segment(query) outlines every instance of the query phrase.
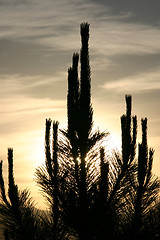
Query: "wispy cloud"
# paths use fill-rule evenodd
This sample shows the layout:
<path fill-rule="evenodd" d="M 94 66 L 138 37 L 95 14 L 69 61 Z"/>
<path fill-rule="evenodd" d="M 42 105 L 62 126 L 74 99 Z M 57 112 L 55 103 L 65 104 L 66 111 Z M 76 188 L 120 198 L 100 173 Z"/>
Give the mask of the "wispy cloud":
<path fill-rule="evenodd" d="M 141 92 L 147 90 L 155 90 L 160 89 L 160 80 L 159 82 L 160 76 L 160 71 L 159 69 L 155 69 L 155 71 L 153 71 L 141 73 L 123 78 L 116 81 L 108 82 L 102 86 L 104 88 L 108 90 L 113 90 L 119 92 L 131 92 L 129 93 Z"/>
<path fill-rule="evenodd" d="M 120 54 L 131 55 L 139 55 L 156 53 L 160 52 L 160 47 L 159 43 L 160 31 L 158 28 L 155 28 L 141 24 L 137 24 L 129 22 L 130 23 L 124 22 L 117 22 L 111 21 L 113 22 L 106 22 L 108 23 L 103 22 L 101 23 L 99 28 L 94 29 L 94 34 L 93 38 L 95 42 L 94 47 L 98 53 L 99 54 L 103 56 L 120 55 Z M 98 39 L 98 36 L 102 36 L 100 37 Z"/>
<path fill-rule="evenodd" d="M 57 75 L 51 76 L 36 75 L 36 76 L 29 75 L 15 74 L 10 74 L 0 75 L 1 86 L 0 93 L 0 97 L 1 99 L 6 98 L 4 99 L 13 97 L 14 98 L 18 98 L 18 96 L 31 95 L 29 96 L 36 97 L 49 98 L 48 92 L 45 93 L 44 89 L 54 85 L 62 85 L 60 84 L 66 85 L 67 81 L 66 80 L 66 72 L 58 72 Z M 56 94 L 54 94 L 57 90 L 53 88 L 52 90 L 52 94 L 51 98 L 55 99 L 57 98 L 53 96 Z M 64 95 L 63 99 L 63 101 L 65 97 Z M 43 89 L 43 94 L 42 92 Z"/>
<path fill-rule="evenodd" d="M 111 12 L 109 7 L 101 5 L 95 2 L 88 2 L 83 0 L 75 1 L 65 0 L 57 1 L 46 0 L 48 1 L 24 1 L 23 4 L 18 3 L 10 6 L 10 1 L 8 1 L 8 6 L 2 6 L 0 10 L 0 26 L 1 30 L 0 35 L 1 38 L 7 38 L 25 41 L 35 43 L 49 47 L 55 47 L 60 50 L 71 49 L 79 49 L 79 38 L 76 32 L 78 31 L 77 26 L 81 22 L 88 21 L 93 25 L 91 33 L 93 35 L 92 47 L 101 55 L 105 54 L 105 55 L 126 53 L 131 54 L 146 54 L 160 51 L 160 47 L 158 39 L 160 38 L 160 31 L 158 28 L 151 26 L 147 26 L 144 24 L 137 24 L 132 22 L 120 21 L 131 17 L 131 13 L 126 13 L 114 15 Z"/>
<path fill-rule="evenodd" d="M 50 118 L 48 117 L 59 119 L 63 124 L 64 120 L 66 103 L 65 95 L 63 98 L 57 98 L 55 93 L 57 89 L 51 89 L 52 95 L 50 98 L 47 93 L 44 93 L 43 98 L 42 95 L 39 91 L 39 89 L 45 89 L 46 85 L 51 86 L 55 83 L 57 86 L 57 77 L 49 78 L 42 76 L 33 76 L 11 75 L 0 76 L 1 81 L 0 100 L 0 127 L 1 135 L 16 134 L 19 132 L 27 131 L 31 131 L 34 129 L 41 129 L 41 123 L 45 121 L 45 118 Z M 58 79 L 58 84 L 60 83 L 60 79 Z M 59 75 L 63 76 L 63 72 Z"/>
<path fill-rule="evenodd" d="M 59 71 L 58 76 L 47 77 L 45 76 L 37 76 L 16 74 L 10 75 L 8 74 L 4 75 L 0 75 L 1 83 L 1 90 L 0 88 L 1 97 L 4 90 L 9 90 L 15 92 L 13 91 L 18 90 L 20 91 L 24 89 L 30 89 L 36 87 L 45 85 L 50 84 L 54 82 L 57 82 L 64 81 L 64 76 L 65 78 L 66 73 L 60 72 Z"/>

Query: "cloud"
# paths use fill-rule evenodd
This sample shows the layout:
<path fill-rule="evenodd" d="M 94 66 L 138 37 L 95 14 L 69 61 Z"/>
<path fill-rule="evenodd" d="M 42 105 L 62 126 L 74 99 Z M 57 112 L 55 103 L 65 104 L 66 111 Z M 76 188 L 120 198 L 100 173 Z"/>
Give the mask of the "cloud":
<path fill-rule="evenodd" d="M 60 111 L 64 106 L 65 105 L 63 100 L 55 101 L 47 99 L 40 99 L 28 98 L 20 96 L 18 98 L 18 96 L 15 98 L 5 98 L 1 99 L 0 108 L 1 119 L 3 119 L 3 114 L 5 119 L 5 116 L 7 120 L 7 114 L 12 114 L 12 116 L 23 114 L 33 113 L 35 114 L 43 112 L 43 113 L 50 112 Z"/>
<path fill-rule="evenodd" d="M 0 75 L 1 82 L 0 97 L 0 113 L 1 117 L 0 122 L 0 128 L 1 136 L 7 136 L 15 134 L 17 137 L 17 133 L 30 131 L 34 129 L 41 129 L 45 119 L 50 117 L 54 119 L 58 119 L 63 125 L 66 113 L 66 96 L 60 98 L 61 94 L 56 93 L 60 95 L 58 99 L 56 94 L 53 93 L 57 91 L 57 88 L 51 88 L 54 84 L 57 85 L 57 77 L 49 78 L 42 76 L 33 76 L 11 75 Z M 52 96 L 48 96 L 48 91 L 41 96 L 41 92 L 39 92 L 39 89 L 42 89 L 43 93 L 46 86 L 51 89 Z M 63 72 L 59 75 L 63 78 Z M 61 77 L 58 81 L 59 85 L 61 81 Z"/>
<path fill-rule="evenodd" d="M 4 75 L 0 75 L 1 86 L 0 93 L 0 99 L 5 98 L 9 97 L 9 98 L 13 97 L 14 98 L 18 96 L 21 96 L 28 95 L 35 98 L 51 98 L 55 100 L 58 98 L 59 99 L 65 99 L 65 94 L 64 93 L 66 89 L 67 82 L 66 77 L 67 79 L 67 73 L 65 72 L 58 72 L 57 75 L 51 76 L 35 75 L 37 76 L 28 75 L 16 74 L 10 75 L 8 74 Z M 56 93 L 59 86 L 60 88 L 63 84 L 63 90 L 59 95 L 59 97 Z M 57 89 L 54 88 L 54 86 L 57 86 Z"/>
<path fill-rule="evenodd" d="M 67 69 L 70 64 L 73 51 L 79 51 L 80 47 L 79 24 L 84 21 L 88 21 L 91 25 L 90 30 L 90 42 L 91 64 L 93 72 L 103 70 L 114 66 L 116 57 L 123 55 L 130 56 L 145 56 L 160 53 L 160 46 L 159 42 L 160 36 L 160 31 L 158 27 L 132 21 L 132 14 L 127 11 L 123 12 L 115 13 L 111 11 L 114 6 L 102 5 L 95 1 L 94 2 L 81 0 L 75 1 L 64 0 L 58 1 L 47 0 L 45 2 L 41 0 L 25 1 L 21 5 L 17 0 L 16 3 L 11 5 L 11 1 L 7 1 L 7 5 L 0 7 L 0 43 L 2 55 L 0 57 L 1 72 L 6 74 L 41 75 L 49 75 L 58 76 L 60 71 L 65 71 L 64 81 L 67 77 Z M 43 94 L 40 88 L 41 97 Z"/>
<path fill-rule="evenodd" d="M 155 71 L 145 72 L 146 73 L 141 73 L 123 78 L 116 81 L 108 82 L 101 87 L 105 88 L 107 90 L 113 90 L 119 92 L 132 92 L 130 93 L 138 92 L 142 92 L 150 90 L 155 90 L 160 89 L 160 80 L 159 82 L 160 77 L 160 73 L 159 69 L 155 69 Z"/>
<path fill-rule="evenodd" d="M 48 117 L 48 118 L 56 114 L 62 114 L 65 110 L 65 101 L 61 100 L 56 101 L 56 100 L 45 99 L 41 99 L 29 98 L 21 96 L 17 96 L 16 98 L 5 98 L 1 99 L 0 104 L 0 113 L 1 117 L 0 122 L 0 128 L 1 134 L 5 132 L 17 132 L 19 128 L 22 131 L 28 130 L 35 127 L 36 129 L 38 126 L 38 121 L 37 124 L 36 126 L 36 121 L 43 119 L 44 122 L 45 116 Z M 14 126 L 13 130 L 12 126 Z"/>
<path fill-rule="evenodd" d="M 128 0 L 114 1 L 110 0 L 104 1 L 106 0 L 99 0 L 98 2 L 103 5 L 104 9 L 106 7 L 104 6 L 110 7 L 112 14 L 124 14 L 124 12 L 129 12 L 131 16 L 129 20 L 129 21 L 133 21 L 137 23 L 143 22 L 144 24 L 155 25 L 159 26 L 159 14 L 160 2 L 155 0 L 153 5 L 153 1 L 147 0 L 143 1 L 135 0 L 134 1 Z M 93 2 L 97 2 L 97 0 L 90 0 Z"/>
<path fill-rule="evenodd" d="M 93 46 L 98 55 L 104 56 L 119 55 L 123 54 L 124 55 L 140 55 L 151 54 L 160 52 L 159 37 L 160 39 L 160 32 L 158 28 L 155 28 L 141 24 L 117 22 L 101 22 L 99 29 L 98 27 L 93 29 L 94 33 L 93 39 L 94 43 L 94 45 Z"/>
<path fill-rule="evenodd" d="M 18 5 L 10 6 L 8 3 L 8 7 L 1 8 L 1 22 L 0 26 L 2 27 L 1 37 L 8 36 L 10 35 L 11 38 L 22 39 L 22 37 L 24 42 L 26 37 L 27 40 L 36 38 L 37 41 L 43 39 L 43 42 L 48 39 L 49 40 L 52 36 L 56 40 L 52 43 L 57 42 L 57 38 L 63 34 L 67 35 L 72 34 L 72 38 L 74 35 L 74 30 L 78 27 L 74 25 L 76 21 L 79 24 L 80 19 L 84 20 L 88 15 L 88 9 L 93 10 L 89 15 L 92 15 L 100 10 L 94 8 L 95 4 L 90 4 L 83 1 L 70 1 L 66 0 L 56 1 L 52 1 L 48 0 L 44 2 L 45 1 L 32 1 L 28 4 Z M 81 12 L 82 16 L 79 16 Z"/>
<path fill-rule="evenodd" d="M 1 8 L 0 13 L 1 18 L 0 25 L 1 30 L 0 35 L 1 38 L 8 38 L 24 42 L 26 41 L 38 44 L 52 48 L 54 47 L 62 51 L 67 49 L 68 50 L 79 49 L 79 38 L 78 34 L 79 30 L 77 27 L 82 21 L 89 21 L 92 27 L 91 34 L 93 34 L 92 48 L 100 54 L 108 55 L 124 53 L 133 54 L 146 54 L 160 51 L 160 47 L 158 39 L 160 38 L 160 29 L 152 26 L 147 26 L 144 24 L 135 24 L 137 23 L 127 21 L 131 17 L 129 13 L 120 13 L 115 15 L 111 12 L 109 7 L 101 5 L 95 2 L 93 3 L 81 0 L 77 1 L 71 1 L 67 0 L 55 1 L 48 0 L 46 1 L 33 1 L 22 4 L 9 5 Z"/>

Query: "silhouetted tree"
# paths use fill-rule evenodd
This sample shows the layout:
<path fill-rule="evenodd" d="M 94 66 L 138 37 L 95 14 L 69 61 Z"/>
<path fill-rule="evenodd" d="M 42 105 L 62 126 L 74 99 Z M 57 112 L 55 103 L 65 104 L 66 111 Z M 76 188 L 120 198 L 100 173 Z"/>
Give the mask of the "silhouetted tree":
<path fill-rule="evenodd" d="M 159 180 L 152 175 L 152 167 L 154 151 L 151 147 L 148 152 L 147 137 L 147 118 L 141 120 L 142 126 L 142 143 L 139 143 L 138 148 L 139 146 L 138 157 L 138 162 L 137 183 L 136 193 L 135 204 L 135 210 L 132 228 L 133 226 L 133 233 L 134 239 L 142 239 L 142 238 L 146 239 L 147 237 L 144 230 L 145 226 L 145 222 L 153 208 L 155 204 L 159 191 L 160 184 Z"/>
<path fill-rule="evenodd" d="M 89 60 L 89 51 L 88 47 L 89 33 L 89 23 L 81 23 L 81 37 L 82 45 L 80 57 L 81 67 L 80 81 L 78 77 L 78 70 L 79 54 L 74 52 L 72 67 L 68 69 L 68 95 L 67 99 L 68 119 L 68 130 L 61 130 L 63 140 L 59 145 L 59 154 L 61 178 L 65 179 L 65 187 L 62 180 L 60 180 L 58 188 L 59 188 L 60 208 L 63 209 L 61 216 L 66 224 L 79 233 L 79 238 L 84 240 L 90 238 L 91 231 L 90 226 L 90 205 L 92 201 L 92 186 L 94 182 L 93 169 L 92 169 L 98 153 L 95 153 L 96 145 L 107 133 L 100 133 L 99 131 L 93 132 L 92 128 L 93 124 L 93 111 L 91 103 L 91 78 Z M 37 177 L 40 184 L 42 178 L 39 170 Z M 65 193 L 65 198 L 61 193 Z M 46 172 L 50 172 L 48 168 Z M 52 183 L 55 189 L 55 184 Z M 94 153 L 92 150 L 94 146 Z"/>
<path fill-rule="evenodd" d="M 5 228 L 4 233 L 4 238 L 5 240 L 9 240 L 8 232 Z"/>
<path fill-rule="evenodd" d="M 89 239 L 89 235 L 86 234 L 89 232 L 88 221 L 89 223 L 89 208 L 88 185 L 89 185 L 88 178 L 89 169 L 87 169 L 87 162 L 86 160 L 88 152 L 92 149 L 95 144 L 105 136 L 105 134 L 98 131 L 93 133 L 92 129 L 93 123 L 93 111 L 91 103 L 91 77 L 89 59 L 89 50 L 88 46 L 89 34 L 89 23 L 81 23 L 81 39 L 82 45 L 80 57 L 81 65 L 80 84 L 78 78 L 78 62 L 79 58 L 77 53 L 73 55 L 73 63 L 72 68 L 69 69 L 68 73 L 68 130 L 66 135 L 70 142 L 72 157 L 75 163 L 75 173 L 78 192 L 78 196 L 79 214 L 79 235 L 80 239 Z M 80 163 L 78 166 L 78 159 L 79 158 Z"/>
<path fill-rule="evenodd" d="M 28 190 L 20 191 L 19 192 L 18 187 L 15 183 L 14 177 L 13 174 L 13 151 L 12 149 L 8 149 L 8 177 L 9 181 L 8 186 L 8 198 L 6 195 L 5 186 L 2 173 L 2 160 L 0 163 L 0 188 L 1 192 L 0 215 L 0 221 L 1 223 L 4 227 L 4 233 L 5 239 L 14 239 L 18 240 L 23 239 L 43 239 L 43 236 L 41 230 L 41 222 L 39 217 L 38 210 L 35 209 L 32 199 L 30 197 L 29 192 Z"/>
<path fill-rule="evenodd" d="M 150 149 L 148 155 L 147 136 L 147 119 L 142 120 L 142 144 L 139 144 L 138 162 L 136 156 L 137 121 L 137 116 L 131 116 L 131 96 L 126 95 L 126 115 L 122 115 L 121 119 L 122 141 L 122 156 L 115 152 L 112 159 L 104 165 L 104 150 L 101 148 L 101 169 L 103 165 L 103 171 L 100 172 L 100 181 L 99 188 L 100 198 L 98 198 L 96 209 L 94 212 L 95 226 L 94 225 L 96 239 L 106 239 L 135 239 L 147 239 L 145 232 L 148 218 L 153 211 L 155 202 L 158 195 L 160 184 L 159 180 L 152 175 L 153 149 Z M 105 194 L 101 201 L 101 191 L 102 184 L 101 180 L 105 172 L 105 177 L 103 180 L 103 186 Z"/>
<path fill-rule="evenodd" d="M 43 195 L 45 196 L 49 205 L 49 211 L 47 215 L 43 219 L 44 223 L 48 229 L 48 233 L 49 239 L 67 239 L 67 233 L 65 229 L 65 226 L 62 220 L 61 213 L 63 210 L 62 203 L 65 197 L 65 191 L 63 186 L 66 179 L 65 174 L 65 169 L 63 169 L 62 162 L 59 158 L 58 135 L 58 122 L 53 121 L 53 127 L 52 131 L 53 139 L 51 145 L 51 126 L 52 122 L 49 118 L 46 122 L 45 145 L 45 157 L 46 155 L 45 166 L 40 167 L 36 170 L 37 184 L 41 187 Z M 67 181 L 66 183 L 66 189 L 67 187 Z"/>

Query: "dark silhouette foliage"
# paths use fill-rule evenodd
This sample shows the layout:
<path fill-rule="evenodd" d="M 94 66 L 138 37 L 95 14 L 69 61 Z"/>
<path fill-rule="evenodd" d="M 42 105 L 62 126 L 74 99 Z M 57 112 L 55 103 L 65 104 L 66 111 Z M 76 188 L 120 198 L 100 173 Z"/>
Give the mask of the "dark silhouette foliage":
<path fill-rule="evenodd" d="M 83 23 L 81 26 L 81 35 L 82 45 L 80 58 L 81 62 L 81 76 L 79 81 L 78 74 L 79 53 L 74 53 L 72 66 L 68 71 L 68 95 L 67 99 L 68 119 L 68 130 L 61 130 L 62 135 L 58 150 L 59 152 L 59 161 L 60 165 L 59 172 L 59 200 L 60 198 L 59 209 L 63 209 L 59 216 L 62 222 L 69 227 L 70 230 L 79 234 L 80 239 L 90 239 L 90 229 L 88 232 L 88 224 L 90 216 L 90 207 L 92 200 L 93 202 L 92 189 L 97 175 L 93 176 L 93 167 L 99 153 L 99 151 L 96 146 L 101 139 L 109 133 L 100 133 L 99 131 L 93 132 L 92 128 L 93 124 L 93 112 L 91 102 L 91 82 L 89 60 L 88 39 L 89 41 L 89 24 Z M 44 182 L 40 182 L 42 178 L 40 174 L 41 170 L 39 168 L 38 173 L 38 183 L 43 186 Z M 48 119 L 46 122 L 46 134 L 47 132 L 47 125 Z M 54 184 L 51 185 L 55 188 Z M 65 182 L 65 185 L 62 183 Z"/>
<path fill-rule="evenodd" d="M 16 239 L 43 239 L 41 223 L 38 212 L 34 206 L 34 204 L 31 198 L 28 190 L 18 191 L 18 187 L 15 183 L 13 172 L 13 150 L 8 148 L 8 198 L 6 195 L 5 186 L 2 173 L 2 160 L 0 163 L 0 186 L 1 192 L 0 215 L 0 222 L 4 229 L 4 233 L 5 239 L 11 239 L 9 240 Z"/>
<path fill-rule="evenodd" d="M 68 130 L 60 130 L 61 136 L 58 146 L 59 158 L 59 183 L 58 187 L 59 206 L 59 213 L 60 222 L 68 228 L 67 232 L 78 237 L 80 239 L 107 239 L 125 239 L 133 238 L 136 239 L 139 235 L 144 236 L 144 232 L 140 226 L 139 221 L 143 226 L 142 217 L 142 213 L 146 213 L 152 209 L 153 203 L 156 199 L 159 188 L 159 180 L 153 177 L 151 172 L 152 168 L 153 152 L 151 148 L 149 155 L 150 160 L 146 160 L 147 153 L 148 155 L 146 128 L 142 126 L 142 142 L 139 146 L 143 145 L 143 151 L 139 150 L 138 161 L 136 157 L 137 121 L 137 117 L 131 115 L 132 109 L 132 97 L 126 94 L 126 114 L 122 115 L 121 119 L 122 139 L 122 155 L 116 152 L 106 160 L 104 148 L 100 148 L 98 142 L 104 138 L 108 133 L 93 132 L 93 111 L 91 103 L 91 76 L 89 62 L 89 52 L 88 48 L 89 32 L 89 24 L 84 22 L 81 26 L 81 37 L 82 45 L 80 57 L 81 71 L 79 80 L 78 72 L 79 54 L 74 52 L 73 57 L 72 66 L 68 70 L 68 92 L 67 99 L 68 121 Z M 143 175 L 146 180 L 146 187 L 141 191 L 139 182 Z M 150 200 L 143 205 L 144 198 Z M 42 178 L 39 174 L 38 181 Z M 146 174 L 142 169 L 146 169 Z"/>
<path fill-rule="evenodd" d="M 142 129 L 142 142 L 138 144 L 138 152 L 136 155 L 137 141 L 137 116 L 132 116 L 132 98 L 129 94 L 125 96 L 126 104 L 126 113 L 121 116 L 121 126 L 122 146 L 121 153 L 115 151 L 109 156 L 106 155 L 105 148 L 101 146 L 102 141 L 108 136 L 108 132 L 93 131 L 93 110 L 91 100 L 91 75 L 89 53 L 89 23 L 80 24 L 81 44 L 80 57 L 78 53 L 73 53 L 72 65 L 68 70 L 67 116 L 68 118 L 68 125 L 66 130 L 58 129 L 58 122 L 47 119 L 45 129 L 45 164 L 36 169 L 36 181 L 46 199 L 48 206 L 48 210 L 44 212 L 36 209 L 28 191 L 29 190 L 19 191 L 14 179 L 13 168 L 13 149 L 8 149 L 8 163 L 9 167 L 8 172 L 9 180 L 7 197 L 2 172 L 2 161 L 0 164 L 0 182 L 1 196 L 0 211 L 1 223 L 4 228 L 4 235 L 5 239 L 26 239 L 65 240 L 69 239 L 90 240 L 129 240 L 156 240 L 160 239 L 160 210 L 158 197 L 160 184 L 159 179 L 152 174 L 152 170 L 154 151 L 151 147 L 148 150 L 147 137 L 147 118 L 141 119 Z M 78 72 L 80 60 L 80 74 Z"/>

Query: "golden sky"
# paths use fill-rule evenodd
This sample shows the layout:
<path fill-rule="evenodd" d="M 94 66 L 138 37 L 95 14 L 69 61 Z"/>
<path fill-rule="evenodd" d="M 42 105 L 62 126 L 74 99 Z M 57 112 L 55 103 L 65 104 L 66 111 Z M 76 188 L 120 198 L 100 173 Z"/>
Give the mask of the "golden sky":
<path fill-rule="evenodd" d="M 15 178 L 20 188 L 26 187 L 31 189 L 31 194 L 36 200 L 39 207 L 43 201 L 37 193 L 36 183 L 33 181 L 35 169 L 44 162 L 44 136 L 45 118 L 51 118 L 60 122 L 60 127 L 64 128 L 67 124 L 66 95 L 67 91 L 67 71 L 71 64 L 73 52 L 79 52 L 80 44 L 79 24 L 87 20 L 90 24 L 90 54 L 92 78 L 92 98 L 94 113 L 95 126 L 111 131 L 111 146 L 120 146 L 120 117 L 125 111 L 125 94 L 131 94 L 133 98 L 133 114 L 138 116 L 139 141 L 141 133 L 140 119 L 148 116 L 148 126 L 149 146 L 155 148 L 154 173 L 160 176 L 159 156 L 160 152 L 160 58 L 160 18 L 159 13 L 160 5 L 159 1 L 141 0 L 122 0 L 116 1 L 106 0 L 45 0 L 0 0 L 0 127 L 0 158 L 4 160 L 4 174 L 7 181 L 7 147 L 14 147 L 14 156 Z"/>

